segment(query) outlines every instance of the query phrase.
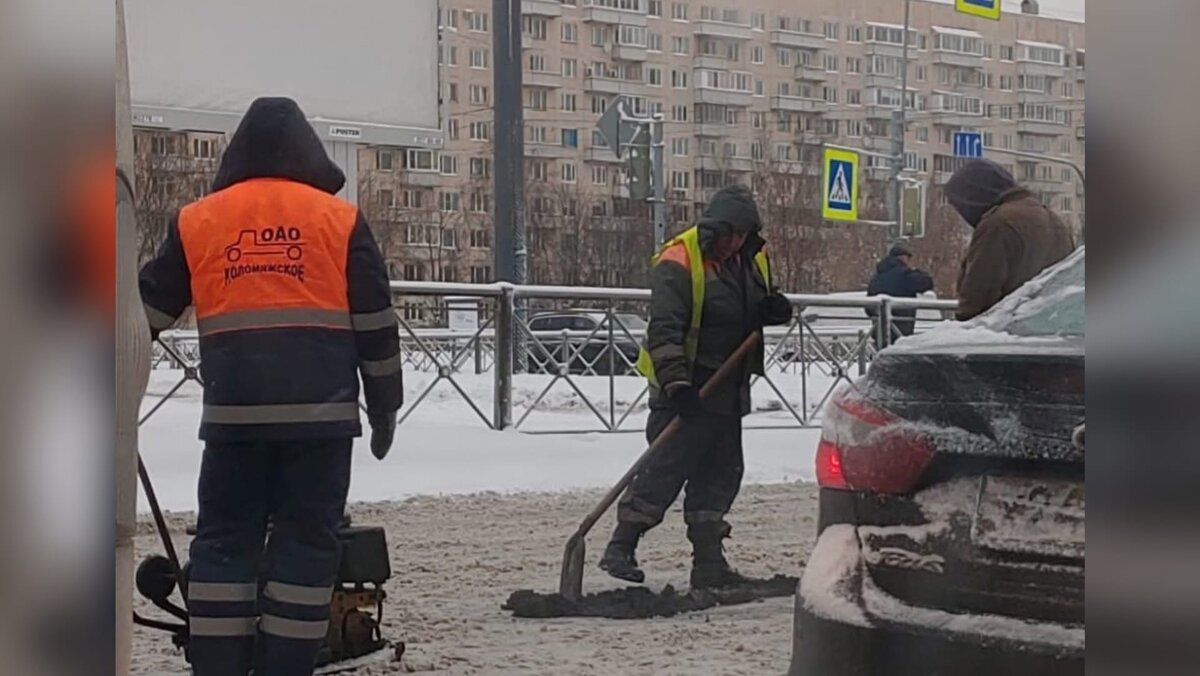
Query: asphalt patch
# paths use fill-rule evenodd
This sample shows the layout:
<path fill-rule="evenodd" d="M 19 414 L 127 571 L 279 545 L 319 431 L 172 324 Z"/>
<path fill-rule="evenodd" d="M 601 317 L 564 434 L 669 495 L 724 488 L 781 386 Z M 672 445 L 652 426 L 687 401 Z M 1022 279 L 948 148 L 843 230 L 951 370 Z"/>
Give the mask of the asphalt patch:
<path fill-rule="evenodd" d="M 671 617 L 681 613 L 692 612 L 719 606 L 729 606 L 747 603 L 767 598 L 793 596 L 796 590 L 799 578 L 783 575 L 777 575 L 768 579 L 751 579 L 747 584 L 719 589 L 691 590 L 681 593 L 670 584 L 657 593 L 645 587 L 631 587 L 585 595 L 579 601 L 571 601 L 556 593 L 547 594 L 526 590 L 518 590 L 512 594 L 501 609 L 513 612 L 514 617 L 542 619 L 564 617 L 594 617 L 614 619 L 642 619 L 656 617 Z"/>

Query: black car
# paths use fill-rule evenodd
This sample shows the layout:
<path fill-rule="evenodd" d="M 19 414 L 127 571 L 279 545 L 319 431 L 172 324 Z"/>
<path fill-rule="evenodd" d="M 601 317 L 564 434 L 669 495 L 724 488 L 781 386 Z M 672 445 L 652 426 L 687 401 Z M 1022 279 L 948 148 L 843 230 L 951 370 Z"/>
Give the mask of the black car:
<path fill-rule="evenodd" d="M 529 345 L 527 352 L 534 372 L 555 373 L 565 365 L 568 373 L 582 375 L 634 375 L 642 336 L 647 325 L 645 319 L 633 314 L 615 314 L 616 322 L 612 327 L 611 348 L 608 315 L 603 312 L 582 310 L 539 314 L 530 319 L 529 326 L 537 342 Z"/>
<path fill-rule="evenodd" d="M 950 324 L 898 343 L 878 356 L 863 379 L 839 392 L 827 409 L 815 464 L 820 489 L 818 539 L 797 591 L 791 676 L 1075 675 L 1084 673 L 1084 393 L 1084 257 L 1082 248 L 971 322 Z"/>

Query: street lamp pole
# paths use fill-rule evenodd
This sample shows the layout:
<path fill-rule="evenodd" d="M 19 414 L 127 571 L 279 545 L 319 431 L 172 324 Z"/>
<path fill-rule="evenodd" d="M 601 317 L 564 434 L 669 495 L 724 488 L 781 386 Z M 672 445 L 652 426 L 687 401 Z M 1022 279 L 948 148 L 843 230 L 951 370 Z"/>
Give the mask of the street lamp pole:
<path fill-rule="evenodd" d="M 909 57 L 909 38 L 911 18 L 911 0 L 904 0 L 904 24 L 902 38 L 902 55 L 900 93 L 900 108 L 893 112 L 893 150 L 891 178 L 889 188 L 890 192 L 889 219 L 895 224 L 890 228 L 889 239 L 899 239 L 903 231 L 901 206 L 903 191 L 901 184 L 901 177 L 905 163 L 905 145 L 907 110 L 907 92 Z"/>

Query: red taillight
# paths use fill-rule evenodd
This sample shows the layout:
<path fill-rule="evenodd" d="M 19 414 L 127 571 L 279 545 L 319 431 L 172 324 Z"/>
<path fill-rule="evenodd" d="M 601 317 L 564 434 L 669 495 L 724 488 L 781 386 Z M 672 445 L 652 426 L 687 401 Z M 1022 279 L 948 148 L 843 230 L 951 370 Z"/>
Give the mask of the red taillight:
<path fill-rule="evenodd" d="M 844 489 L 848 488 L 842 467 L 841 455 L 836 445 L 822 438 L 818 446 L 816 460 L 816 476 L 819 487 L 834 488 Z"/>
<path fill-rule="evenodd" d="M 816 469 L 818 484 L 823 487 L 893 494 L 911 492 L 915 487 L 935 454 L 928 443 L 914 430 L 897 417 L 848 390 L 835 398 L 827 409 L 822 436 L 817 452 Z"/>

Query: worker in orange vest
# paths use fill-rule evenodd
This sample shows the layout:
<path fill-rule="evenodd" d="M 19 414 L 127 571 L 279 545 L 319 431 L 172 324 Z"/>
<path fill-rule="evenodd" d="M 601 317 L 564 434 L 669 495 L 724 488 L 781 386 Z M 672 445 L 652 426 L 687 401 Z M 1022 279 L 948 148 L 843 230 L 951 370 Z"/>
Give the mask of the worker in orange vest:
<path fill-rule="evenodd" d="M 195 674 L 311 674 L 328 627 L 329 603 L 340 565 L 338 533 L 349 486 L 352 440 L 362 433 L 359 415 L 360 375 L 375 456 L 382 458 L 390 448 L 403 395 L 398 331 L 383 257 L 360 210 L 335 196 L 346 182 L 297 104 L 290 99 L 262 98 L 252 102 L 224 155 L 210 195 L 184 207 L 173 220 L 158 255 L 141 270 L 140 289 L 153 332 L 170 328 L 190 305 L 195 307 L 205 396 L 199 436 L 206 442 L 200 474 L 197 532 L 190 549 L 189 610 L 189 656 Z M 260 586 L 259 571 L 265 547 L 265 580 Z"/>

